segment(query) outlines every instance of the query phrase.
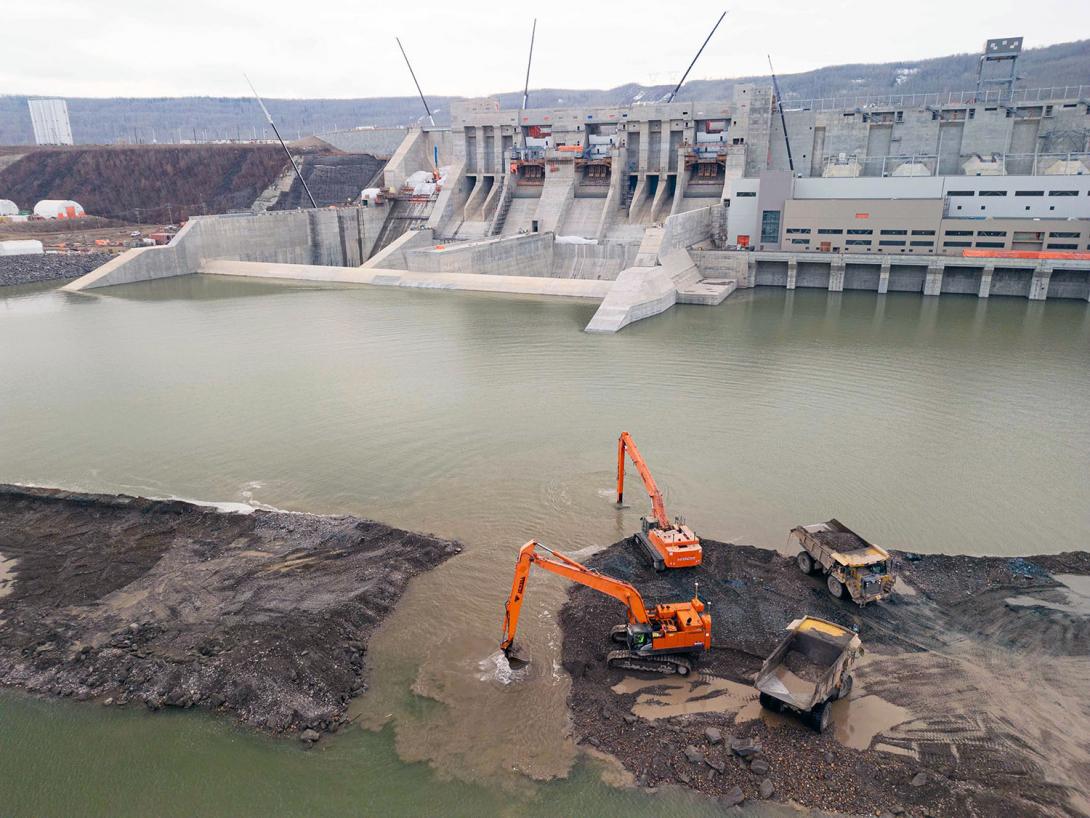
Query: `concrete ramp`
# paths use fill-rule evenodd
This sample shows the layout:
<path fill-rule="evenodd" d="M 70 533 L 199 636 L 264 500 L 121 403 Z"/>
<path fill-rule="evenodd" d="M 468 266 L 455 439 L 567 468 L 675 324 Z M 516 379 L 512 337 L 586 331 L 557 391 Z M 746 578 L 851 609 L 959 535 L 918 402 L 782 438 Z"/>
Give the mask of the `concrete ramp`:
<path fill-rule="evenodd" d="M 687 250 L 674 250 L 662 255 L 662 266 L 673 282 L 677 292 L 677 303 L 715 306 L 721 303 L 737 288 L 737 282 L 732 279 L 706 279 L 700 273 Z"/>
<path fill-rule="evenodd" d="M 606 297 L 613 282 L 581 279 L 561 279 L 548 277 L 450 273 L 415 273 L 402 270 L 373 268 L 347 268 L 316 265 L 284 264 L 219 260 L 205 262 L 198 271 L 205 274 L 334 283 L 365 284 L 417 288 L 554 296 L 600 300 Z"/>
<path fill-rule="evenodd" d="M 586 332 L 607 333 L 615 332 L 636 321 L 659 314 L 671 308 L 676 302 L 676 289 L 671 278 L 661 266 L 651 267 L 630 267 L 621 272 L 592 319 L 585 328 Z"/>

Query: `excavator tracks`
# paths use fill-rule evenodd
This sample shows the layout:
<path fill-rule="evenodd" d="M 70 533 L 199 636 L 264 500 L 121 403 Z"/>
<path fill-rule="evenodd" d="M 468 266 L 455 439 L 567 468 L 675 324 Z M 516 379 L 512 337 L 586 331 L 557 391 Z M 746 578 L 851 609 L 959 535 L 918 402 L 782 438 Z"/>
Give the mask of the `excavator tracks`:
<path fill-rule="evenodd" d="M 685 658 L 675 655 L 657 657 L 651 656 L 637 656 L 626 650 L 610 651 L 607 657 L 607 665 L 611 668 L 615 668 L 643 672 L 666 674 L 688 675 L 692 668 L 691 663 Z"/>

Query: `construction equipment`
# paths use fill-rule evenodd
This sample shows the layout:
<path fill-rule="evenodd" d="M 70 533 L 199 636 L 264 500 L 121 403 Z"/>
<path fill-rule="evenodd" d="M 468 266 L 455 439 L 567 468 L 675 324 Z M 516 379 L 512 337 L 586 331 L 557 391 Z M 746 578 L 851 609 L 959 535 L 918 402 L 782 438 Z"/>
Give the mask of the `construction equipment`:
<path fill-rule="evenodd" d="M 811 574 L 819 571 L 827 575 L 826 584 L 831 595 L 840 600 L 847 592 L 851 599 L 861 606 L 889 595 L 896 581 L 892 571 L 892 559 L 887 551 L 870 543 L 834 518 L 826 522 L 794 527 L 788 536 L 797 540 L 800 549 L 795 563 L 804 574 Z"/>
<path fill-rule="evenodd" d="M 627 623 L 615 626 L 610 633 L 611 641 L 624 644 L 625 648 L 608 652 L 607 659 L 608 667 L 637 671 L 687 675 L 691 669 L 690 661 L 682 654 L 698 653 L 711 647 L 711 616 L 703 612 L 706 608 L 696 594 L 689 602 L 658 604 L 649 612 L 640 594 L 630 583 L 606 576 L 540 544 L 533 539 L 520 548 L 510 595 L 506 603 L 501 648 L 513 667 L 528 661 L 515 644 L 519 616 L 530 570 L 533 565 L 581 584 L 619 600 L 626 607 Z M 547 552 L 548 557 L 537 553 L 537 549 Z"/>
<path fill-rule="evenodd" d="M 652 515 L 641 517 L 641 531 L 635 535 L 636 542 L 643 548 L 656 571 L 662 571 L 668 568 L 683 568 L 700 566 L 702 559 L 702 548 L 699 539 L 679 516 L 672 523 L 666 514 L 661 493 L 630 434 L 626 431 L 621 433 L 618 443 L 617 478 L 617 503 L 620 507 L 623 502 L 626 452 L 630 456 L 640 475 L 652 502 Z"/>
<path fill-rule="evenodd" d="M 754 682 L 762 706 L 775 712 L 786 710 L 801 715 L 804 722 L 818 733 L 823 732 L 829 723 L 829 703 L 848 696 L 852 687 L 851 669 L 863 651 L 860 639 L 853 631 L 822 619 L 807 616 L 791 622 L 787 627 L 788 635 L 765 661 Z"/>

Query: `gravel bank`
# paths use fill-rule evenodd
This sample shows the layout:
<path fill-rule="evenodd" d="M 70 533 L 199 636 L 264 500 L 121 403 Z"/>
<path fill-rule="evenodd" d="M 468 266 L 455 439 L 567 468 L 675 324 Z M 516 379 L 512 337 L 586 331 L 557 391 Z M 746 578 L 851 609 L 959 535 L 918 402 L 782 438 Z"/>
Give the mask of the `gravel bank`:
<path fill-rule="evenodd" d="M 411 579 L 461 551 L 457 543 L 356 518 L 274 512 L 228 513 L 188 503 L 0 485 L 0 550 L 9 582 L 0 588 L 0 684 L 115 705 L 144 703 L 148 708 L 197 707 L 228 712 L 247 724 L 274 732 L 297 732 L 310 741 L 345 722 L 347 702 L 365 689 L 365 656 L 369 635 L 391 611 Z"/>
<path fill-rule="evenodd" d="M 9 256 L 0 256 L 0 286 L 28 284 L 63 279 L 76 278 L 92 271 L 113 258 L 114 254 L 104 253 L 70 255 L 48 254 Z"/>
<path fill-rule="evenodd" d="M 572 586 L 560 615 L 563 663 L 573 680 L 570 701 L 576 740 L 616 756 L 643 787 L 678 784 L 721 798 L 725 806 L 747 799 L 790 800 L 807 807 L 857 814 L 1056 816 L 1089 813 L 1084 794 L 1090 787 L 1090 708 L 1085 704 L 1090 632 L 1090 599 L 1078 595 L 1090 570 L 1090 553 L 1016 559 L 897 555 L 901 594 L 862 609 L 832 599 L 820 577 L 800 574 L 793 560 L 767 550 L 706 540 L 703 568 L 654 574 L 629 540 L 616 543 L 587 562 L 597 570 L 632 581 L 650 603 L 690 599 L 695 579 L 713 618 L 713 649 L 697 660 L 695 679 L 644 677 L 605 668 L 609 626 L 624 620 L 619 604 L 582 586 Z M 761 710 L 751 680 L 792 619 L 807 613 L 858 628 L 867 653 L 856 669 L 852 696 L 833 705 L 833 728 L 819 736 L 794 718 Z"/>

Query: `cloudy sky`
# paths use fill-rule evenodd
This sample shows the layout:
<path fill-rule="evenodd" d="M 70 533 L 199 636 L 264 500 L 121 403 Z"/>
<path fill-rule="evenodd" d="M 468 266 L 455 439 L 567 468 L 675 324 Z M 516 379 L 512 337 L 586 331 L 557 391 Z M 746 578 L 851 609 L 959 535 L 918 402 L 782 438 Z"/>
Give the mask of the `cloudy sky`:
<path fill-rule="evenodd" d="M 0 0 L 0 94 L 83 96 L 242 96 L 248 92 L 240 73 L 248 72 L 263 95 L 271 97 L 353 97 L 411 95 L 414 91 L 393 37 L 402 39 L 427 94 L 478 95 L 521 88 L 532 17 L 539 16 L 532 87 L 606 88 L 629 82 L 666 83 L 678 77 L 723 8 L 730 12 L 694 71 L 693 79 L 765 73 L 770 52 L 781 75 L 846 62 L 887 62 L 978 51 L 988 36 L 1024 35 L 1027 48 L 1090 37 L 1090 3 L 1067 0 L 922 0 L 898 5 L 870 0 L 827 0 L 819 4 L 784 0 L 645 2 L 518 3 L 471 0 L 397 2 L 274 0 L 186 0 L 179 2 L 136 0 Z"/>

